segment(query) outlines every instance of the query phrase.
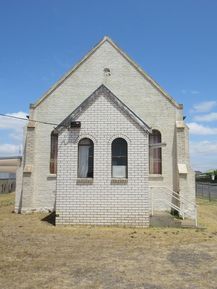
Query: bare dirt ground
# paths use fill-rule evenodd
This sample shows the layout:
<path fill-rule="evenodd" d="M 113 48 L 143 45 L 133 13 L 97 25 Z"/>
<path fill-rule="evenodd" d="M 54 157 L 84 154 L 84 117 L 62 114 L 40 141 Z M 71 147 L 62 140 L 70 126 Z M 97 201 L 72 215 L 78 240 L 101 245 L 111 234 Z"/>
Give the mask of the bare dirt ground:
<path fill-rule="evenodd" d="M 191 289 L 212 288 L 217 288 L 217 202 L 209 202 L 205 200 L 198 200 L 199 208 L 199 223 L 206 227 L 206 229 L 154 228 L 140 229 L 80 226 L 56 227 L 42 220 L 46 214 L 18 215 L 12 213 L 14 194 L 0 196 L 0 289 L 32 289 L 36 288 L 63 289 L 69 288 L 94 289 L 165 289 L 169 288 L 182 289 L 187 288 Z"/>

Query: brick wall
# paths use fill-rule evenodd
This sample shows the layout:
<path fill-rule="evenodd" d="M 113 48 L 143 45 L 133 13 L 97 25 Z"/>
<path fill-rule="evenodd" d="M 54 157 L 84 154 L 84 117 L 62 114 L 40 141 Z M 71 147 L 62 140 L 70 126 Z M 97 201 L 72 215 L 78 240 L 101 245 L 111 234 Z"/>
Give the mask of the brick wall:
<path fill-rule="evenodd" d="M 86 98 L 103 83 L 131 109 L 150 126 L 154 129 L 158 129 L 162 135 L 162 141 L 167 144 L 162 150 L 162 176 L 149 176 L 149 185 L 166 186 L 171 189 L 178 190 L 179 179 L 177 169 L 177 137 L 175 124 L 177 120 L 182 120 L 182 110 L 177 108 L 163 96 L 161 92 L 157 89 L 134 68 L 109 42 L 105 41 L 101 46 L 60 85 L 54 91 L 50 91 L 49 96 L 42 101 L 39 105 L 31 110 L 31 116 L 36 119 L 51 122 L 58 124 L 68 115 Z M 35 128 L 35 132 L 33 170 L 31 174 L 31 178 L 32 186 L 28 188 L 25 193 L 31 195 L 27 205 L 28 209 L 40 210 L 46 208 L 51 210 L 54 209 L 56 188 L 56 176 L 49 173 L 50 143 L 50 135 L 55 125 L 44 125 L 38 123 Z M 195 195 L 193 176 L 182 181 L 185 183 L 185 195 L 193 199 Z M 104 68 L 109 68 L 111 73 L 109 77 L 105 77 Z M 17 186 L 17 195 L 23 195 L 22 186 Z M 160 202 L 157 209 L 170 209 Z M 187 162 L 188 158 L 188 151 L 183 157 L 183 162 Z M 17 176 L 22 178 L 22 173 Z M 22 184 L 22 180 L 17 182 Z M 156 194 L 160 193 L 159 189 Z"/>
<path fill-rule="evenodd" d="M 95 101 L 78 119 L 81 123 L 81 129 L 64 130 L 59 136 L 57 188 L 56 212 L 60 216 L 56 218 L 56 224 L 86 224 L 109 225 L 148 226 L 149 222 L 149 199 L 148 176 L 148 133 L 143 130 L 136 124 L 111 101 L 108 96 L 100 96 Z M 128 142 L 128 176 L 127 183 L 112 183 L 111 172 L 111 142 L 118 137 L 122 137 Z M 77 178 L 78 142 L 85 137 L 92 139 L 94 146 L 94 174 L 93 183 L 85 184 Z"/>

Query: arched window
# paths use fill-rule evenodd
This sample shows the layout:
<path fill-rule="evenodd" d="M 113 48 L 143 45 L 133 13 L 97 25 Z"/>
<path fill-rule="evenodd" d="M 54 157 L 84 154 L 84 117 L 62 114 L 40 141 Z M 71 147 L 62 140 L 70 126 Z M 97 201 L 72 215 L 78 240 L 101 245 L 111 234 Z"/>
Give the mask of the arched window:
<path fill-rule="evenodd" d="M 125 139 L 121 138 L 116 138 L 112 143 L 112 177 L 115 178 L 127 178 L 128 170 L 128 164 L 127 147 L 127 143 Z"/>
<path fill-rule="evenodd" d="M 52 174 L 56 174 L 57 172 L 57 161 L 58 145 L 58 134 L 54 131 L 52 131 L 51 136 L 50 154 L 50 173 Z"/>
<path fill-rule="evenodd" d="M 94 155 L 94 146 L 93 141 L 88 138 L 84 138 L 80 140 L 78 146 L 78 177 L 81 178 L 93 178 L 93 174 L 94 160 L 93 161 Z"/>
<path fill-rule="evenodd" d="M 151 135 L 150 133 L 149 138 L 149 173 L 152 174 L 162 174 L 162 150 L 159 146 L 161 143 L 161 133 L 157 130 L 153 130 Z"/>

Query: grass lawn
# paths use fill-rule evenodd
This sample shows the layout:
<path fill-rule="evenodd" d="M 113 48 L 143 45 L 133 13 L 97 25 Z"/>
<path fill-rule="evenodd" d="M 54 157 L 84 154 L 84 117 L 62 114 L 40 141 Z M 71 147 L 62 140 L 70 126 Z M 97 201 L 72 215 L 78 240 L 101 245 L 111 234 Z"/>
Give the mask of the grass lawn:
<path fill-rule="evenodd" d="M 204 200 L 198 200 L 199 208 L 199 224 L 206 226 L 205 230 L 197 229 L 155 228 L 142 229 L 80 226 L 56 227 L 42 220 L 47 214 L 18 215 L 11 213 L 13 209 L 14 194 L 0 195 L 0 289 L 7 289 L 35 289 L 49 288 L 54 289 L 79 288 L 92 289 L 135 289 L 139 288 L 144 289 L 184 289 L 217 288 L 217 203 Z"/>

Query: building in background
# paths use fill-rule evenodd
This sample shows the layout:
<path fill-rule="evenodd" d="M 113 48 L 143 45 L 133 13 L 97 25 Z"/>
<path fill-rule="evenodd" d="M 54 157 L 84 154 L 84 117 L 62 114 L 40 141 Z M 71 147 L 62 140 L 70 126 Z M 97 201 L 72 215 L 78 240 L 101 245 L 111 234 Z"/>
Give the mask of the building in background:
<path fill-rule="evenodd" d="M 13 192 L 15 191 L 16 183 L 16 173 L 17 167 L 19 167 L 21 163 L 21 156 L 12 156 L 8 157 L 0 157 L 0 193 L 6 193 Z"/>
<path fill-rule="evenodd" d="M 6 193 L 15 192 L 16 184 L 16 174 L 14 173 L 1 173 L 0 171 L 0 193 Z"/>

